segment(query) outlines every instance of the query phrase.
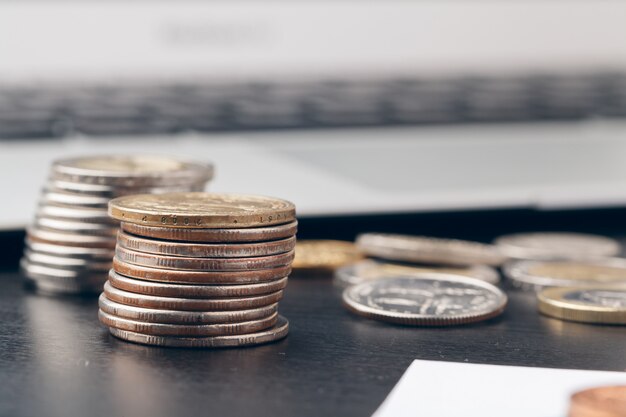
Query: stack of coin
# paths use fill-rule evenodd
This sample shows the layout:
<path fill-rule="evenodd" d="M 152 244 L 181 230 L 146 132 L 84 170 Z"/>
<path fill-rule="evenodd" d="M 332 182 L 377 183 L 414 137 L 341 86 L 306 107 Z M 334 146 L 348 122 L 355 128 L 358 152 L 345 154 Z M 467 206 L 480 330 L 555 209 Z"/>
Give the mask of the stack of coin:
<path fill-rule="evenodd" d="M 121 221 L 112 269 L 100 300 L 99 318 L 114 336 L 129 341 L 151 345 L 181 347 L 213 347 L 254 345 L 281 339 L 288 334 L 288 321 L 276 312 L 293 262 L 297 224 L 294 205 L 287 201 L 261 196 L 202 193 L 172 193 L 159 195 L 139 195 L 122 197 L 112 200 L 109 205 L 109 216 Z"/>
<path fill-rule="evenodd" d="M 145 193 L 159 193 L 177 191 L 202 191 L 214 173 L 211 165 L 195 163 L 169 157 L 151 156 L 95 156 L 60 160 L 53 163 L 49 179 L 42 193 L 34 224 L 27 230 L 26 249 L 21 264 L 23 272 L 30 284 L 42 291 L 58 293 L 100 293 L 110 268 L 119 222 L 107 216 L 107 204 L 111 198 L 130 194 Z"/>

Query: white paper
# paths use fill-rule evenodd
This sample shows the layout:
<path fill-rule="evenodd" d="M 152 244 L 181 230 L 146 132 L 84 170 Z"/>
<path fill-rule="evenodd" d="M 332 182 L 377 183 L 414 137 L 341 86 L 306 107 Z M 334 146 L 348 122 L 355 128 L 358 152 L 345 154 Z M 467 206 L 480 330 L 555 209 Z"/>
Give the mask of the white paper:
<path fill-rule="evenodd" d="M 472 416 L 487 417 L 566 417 L 571 394 L 580 390 L 597 386 L 626 384 L 626 372 L 589 371 L 474 364 L 432 361 L 415 360 L 374 415 L 374 417 L 401 417 L 405 416 L 444 417 Z"/>

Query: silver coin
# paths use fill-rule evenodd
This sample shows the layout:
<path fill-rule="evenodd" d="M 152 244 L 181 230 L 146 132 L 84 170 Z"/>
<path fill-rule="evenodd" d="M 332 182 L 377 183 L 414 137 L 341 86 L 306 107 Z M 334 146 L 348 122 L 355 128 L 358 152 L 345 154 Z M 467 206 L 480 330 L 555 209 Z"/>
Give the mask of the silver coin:
<path fill-rule="evenodd" d="M 76 233 L 94 235 L 115 237 L 119 228 L 114 225 L 109 224 L 75 221 L 44 217 L 35 217 L 34 226 L 39 228 L 68 233 Z"/>
<path fill-rule="evenodd" d="M 606 288 L 592 288 L 588 289 L 573 289 L 563 295 L 563 299 L 569 301 L 574 301 L 586 304 L 586 305 L 613 308 L 617 308 L 626 310 L 626 290 L 622 289 Z"/>
<path fill-rule="evenodd" d="M 379 258 L 398 261 L 457 266 L 476 265 L 501 265 L 506 259 L 494 245 L 458 240 L 392 234 L 372 233 L 366 233 L 358 236 L 356 242 L 359 249 L 367 255 Z"/>
<path fill-rule="evenodd" d="M 502 313 L 507 303 L 507 296 L 495 286 L 476 279 L 452 275 L 444 278 L 439 274 L 424 273 L 420 276 L 382 279 L 356 285 L 345 289 L 343 293 L 344 305 L 353 312 L 367 317 L 401 324 L 435 326 L 465 324 L 489 319 Z"/>
<path fill-rule="evenodd" d="M 108 281 L 104 286 L 104 293 L 109 300 L 126 305 L 162 310 L 191 311 L 219 311 L 248 310 L 275 304 L 282 299 L 283 291 L 281 290 L 273 293 L 237 298 L 215 298 L 211 299 L 203 298 L 185 298 L 165 297 L 133 293 L 116 288 Z"/>
<path fill-rule="evenodd" d="M 119 187 L 103 185 L 79 183 L 71 182 L 67 181 L 49 180 L 46 187 L 51 191 L 64 192 L 68 192 L 76 194 L 82 194 L 87 196 L 104 197 L 110 199 L 122 196 L 134 194 L 158 194 L 174 192 L 188 192 L 203 191 L 206 187 L 206 183 L 194 183 L 163 187 Z"/>
<path fill-rule="evenodd" d="M 621 246 L 616 240 L 602 236 L 574 233 L 524 233 L 501 236 L 493 242 L 510 258 L 536 260 L 569 260 L 594 259 L 615 256 L 621 252 Z"/>
<path fill-rule="evenodd" d="M 26 276 L 26 282 L 28 286 L 34 289 L 38 292 L 55 295 L 67 294 L 65 295 L 74 294 L 97 294 L 101 293 L 103 285 L 102 282 L 90 284 L 88 283 L 72 282 L 60 281 L 48 278 L 42 278 L 32 279 Z"/>
<path fill-rule="evenodd" d="M 270 294 L 284 289 L 287 284 L 288 278 L 286 277 L 271 281 L 253 284 L 225 285 L 178 284 L 172 283 L 165 283 L 150 281 L 127 277 L 117 273 L 113 269 L 109 273 L 109 283 L 116 288 L 138 294 L 144 294 L 149 296 L 170 297 L 174 300 L 181 298 L 187 299 L 190 303 L 195 299 L 215 299 L 227 297 L 251 297 L 258 295 Z"/>
<path fill-rule="evenodd" d="M 65 256 L 52 255 L 44 253 L 40 253 L 32 250 L 26 249 L 24 252 L 24 257 L 29 263 L 39 265 L 72 270 L 75 271 L 88 271 L 107 272 L 111 269 L 112 263 L 112 258 L 109 260 L 102 260 L 98 262 L 88 259 Z"/>
<path fill-rule="evenodd" d="M 27 228 L 27 236 L 32 241 L 44 243 L 49 243 L 63 245 L 83 247 L 106 248 L 114 248 L 116 241 L 115 237 L 109 236 L 90 235 L 78 233 L 69 233 L 46 230 L 41 228 L 33 227 Z"/>
<path fill-rule="evenodd" d="M 264 330 L 275 325 L 279 314 L 276 313 L 264 318 L 241 322 L 209 324 L 174 324 L 154 323 L 128 319 L 104 312 L 103 310 L 99 310 L 98 315 L 101 322 L 108 327 L 114 327 L 123 330 L 158 336 L 200 337 L 205 336 L 217 336 L 252 333 Z"/>
<path fill-rule="evenodd" d="M 377 279 L 401 276 L 409 276 L 426 272 L 439 273 L 447 275 L 452 274 L 465 276 L 478 279 L 493 284 L 497 284 L 500 280 L 499 274 L 494 268 L 483 265 L 475 265 L 467 267 L 460 267 L 454 268 L 448 267 L 412 266 L 384 263 L 371 260 L 365 260 L 357 263 L 338 268 L 335 272 L 334 277 L 334 283 L 339 286 L 344 287 L 350 286 Z"/>
<path fill-rule="evenodd" d="M 151 323 L 196 325 L 205 324 L 220 324 L 244 322 L 266 318 L 277 312 L 278 304 L 274 304 L 253 309 L 243 310 L 219 311 L 187 311 L 165 310 L 125 305 L 113 301 L 107 298 L 105 294 L 101 294 L 99 300 L 99 306 L 102 311 L 109 314 L 128 319 Z"/>
<path fill-rule="evenodd" d="M 48 204 L 40 205 L 36 213 L 37 216 L 44 217 L 70 220 L 77 221 L 92 222 L 115 225 L 120 223 L 108 216 L 107 211 L 100 208 L 77 207 Z"/>
<path fill-rule="evenodd" d="M 207 337 L 187 337 L 165 336 L 157 336 L 128 331 L 118 329 L 111 327 L 109 329 L 110 333 L 116 337 L 130 342 L 148 345 L 166 347 L 193 348 L 215 348 L 251 346 L 268 343 L 280 340 L 287 336 L 289 328 L 289 322 L 283 317 L 279 315 L 276 324 L 270 328 L 258 332 L 241 335 L 234 335 Z"/>
<path fill-rule="evenodd" d="M 510 262 L 503 267 L 503 271 L 510 284 L 514 287 L 526 290 L 540 290 L 547 287 L 559 287 L 590 286 L 600 284 L 607 284 L 626 285 L 626 259 L 620 258 L 608 258 L 603 260 L 557 261 L 534 261 L 530 260 Z"/>
<path fill-rule="evenodd" d="M 211 179 L 213 175 L 213 166 L 209 164 L 203 164 L 165 156 L 147 155 L 116 155 L 112 156 L 98 156 L 63 159 L 55 161 L 52 166 L 52 176 L 57 179 L 88 184 L 110 185 L 131 187 L 136 186 L 152 186 L 177 185 L 192 182 L 205 182 Z"/>
<path fill-rule="evenodd" d="M 40 197 L 40 202 L 47 203 L 85 207 L 102 208 L 106 209 L 109 199 L 110 198 L 83 194 L 50 190 L 45 188 Z"/>
<path fill-rule="evenodd" d="M 111 260 L 114 255 L 114 250 L 103 248 L 87 248 L 71 246 L 59 245 L 31 241 L 30 239 L 25 239 L 26 247 L 36 252 L 60 256 L 66 256 L 76 258 L 95 260 Z"/>
<path fill-rule="evenodd" d="M 97 283 L 103 285 L 106 280 L 108 274 L 106 272 L 77 270 L 37 264 L 32 263 L 26 258 L 22 258 L 20 261 L 20 267 L 23 273 L 24 273 L 29 277 L 36 280 L 40 278 L 48 278 L 51 280 L 55 280 L 58 282 L 73 282 L 85 284 Z"/>

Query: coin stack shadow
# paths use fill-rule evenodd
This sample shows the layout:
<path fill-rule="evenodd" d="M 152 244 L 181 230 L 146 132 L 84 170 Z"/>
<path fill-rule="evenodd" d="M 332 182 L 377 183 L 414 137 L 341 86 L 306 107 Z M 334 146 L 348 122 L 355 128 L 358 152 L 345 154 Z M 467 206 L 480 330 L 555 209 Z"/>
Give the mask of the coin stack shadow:
<path fill-rule="evenodd" d="M 212 166 L 184 161 L 169 157 L 135 155 L 131 156 L 95 156 L 58 160 L 52 164 L 50 176 L 42 192 L 34 223 L 27 230 L 26 247 L 21 263 L 21 268 L 28 284 L 43 292 L 72 294 L 81 293 L 100 293 L 111 267 L 119 222 L 107 216 L 107 203 L 112 198 L 129 194 L 156 193 L 179 191 L 202 191 L 213 174 Z"/>
<path fill-rule="evenodd" d="M 229 195 L 205 193 L 186 193 L 178 196 L 172 195 L 170 207 L 167 201 L 156 201 L 157 205 L 169 213 L 176 213 L 178 204 L 187 209 L 205 198 L 208 208 L 202 220 L 203 228 L 198 228 L 196 221 L 182 216 L 172 224 L 156 226 L 143 216 L 130 221 L 124 212 L 116 214 L 128 220 L 121 222 L 113 265 L 99 301 L 99 318 L 114 336 L 129 341 L 148 345 L 197 348 L 247 346 L 271 342 L 285 337 L 288 332 L 288 321 L 278 314 L 278 301 L 282 299 L 294 256 L 297 226 L 294 208 L 292 218 L 284 217 L 284 221 L 261 227 L 257 224 L 240 221 L 235 229 L 211 224 L 211 212 L 219 212 L 226 200 L 226 206 L 243 202 L 243 207 L 251 207 L 247 200 L 256 196 L 237 196 L 231 201 Z M 138 200 L 131 203 L 141 205 L 142 196 L 134 196 Z M 112 200 L 110 207 L 116 205 L 118 200 Z M 169 194 L 157 197 L 167 199 Z"/>

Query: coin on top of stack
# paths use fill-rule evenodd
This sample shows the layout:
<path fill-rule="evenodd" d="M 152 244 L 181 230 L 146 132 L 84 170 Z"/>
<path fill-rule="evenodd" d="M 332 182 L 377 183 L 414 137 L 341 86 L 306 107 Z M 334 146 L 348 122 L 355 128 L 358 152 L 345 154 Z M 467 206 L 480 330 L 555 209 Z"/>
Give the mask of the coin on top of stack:
<path fill-rule="evenodd" d="M 39 290 L 57 293 L 99 293 L 111 267 L 119 222 L 107 215 L 108 202 L 112 198 L 129 194 L 196 191 L 203 190 L 213 174 L 213 165 L 187 161 L 171 157 L 140 155 L 124 156 L 92 156 L 59 160 L 53 163 L 48 181 L 43 189 L 34 221 L 27 231 L 26 248 L 21 263 L 22 270 L 29 283 Z"/>
<path fill-rule="evenodd" d="M 156 195 L 138 195 L 116 198 L 109 203 L 109 216 L 121 222 L 121 230 L 118 234 L 113 265 L 100 300 L 99 318 L 114 336 L 128 341 L 150 345 L 180 347 L 221 347 L 254 345 L 279 340 L 288 334 L 288 321 L 278 314 L 278 302 L 282 297 L 294 256 L 297 226 L 294 205 L 288 201 L 261 196 L 191 192 Z"/>

